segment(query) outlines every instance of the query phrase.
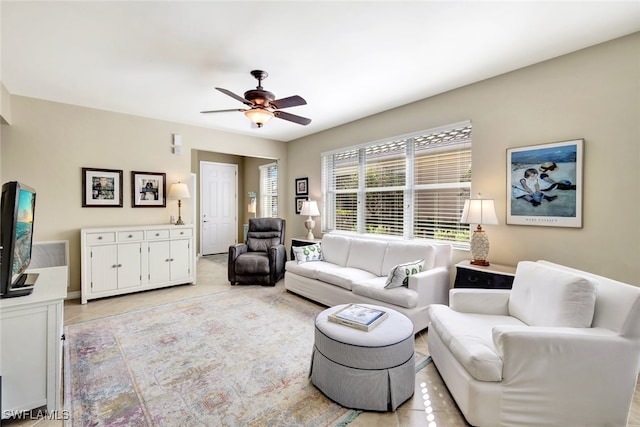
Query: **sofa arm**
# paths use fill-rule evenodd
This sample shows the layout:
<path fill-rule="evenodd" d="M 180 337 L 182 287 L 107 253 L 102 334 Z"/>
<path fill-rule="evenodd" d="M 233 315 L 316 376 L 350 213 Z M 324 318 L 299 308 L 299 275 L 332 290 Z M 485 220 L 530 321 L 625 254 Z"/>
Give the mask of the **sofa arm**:
<path fill-rule="evenodd" d="M 508 315 L 508 306 L 510 290 L 496 289 L 484 289 L 458 288 L 456 289 L 451 289 L 449 295 L 450 305 L 451 309 L 458 312 L 469 313 L 499 315 Z"/>
<path fill-rule="evenodd" d="M 626 425 L 626 417 L 637 380 L 640 350 L 637 343 L 619 336 L 604 328 L 577 328 L 510 326 L 493 327 L 493 340 L 497 351 L 503 360 L 503 405 L 506 411 L 531 404 L 530 397 L 535 395 L 540 407 L 559 420 L 575 411 L 588 411 L 597 425 Z M 602 411 L 607 413 L 606 423 L 602 418 Z"/>
<path fill-rule="evenodd" d="M 422 307 L 431 304 L 448 304 L 449 280 L 450 274 L 448 268 L 442 267 L 438 267 L 418 273 L 414 275 L 409 275 L 408 288 L 418 292 L 418 301 L 417 305 Z"/>

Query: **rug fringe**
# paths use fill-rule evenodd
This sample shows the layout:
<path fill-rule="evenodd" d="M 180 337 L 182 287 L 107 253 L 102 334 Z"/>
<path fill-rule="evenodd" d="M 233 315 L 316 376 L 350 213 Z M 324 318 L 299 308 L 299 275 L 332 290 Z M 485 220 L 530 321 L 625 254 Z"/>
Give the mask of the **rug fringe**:
<path fill-rule="evenodd" d="M 347 414 L 339 421 L 333 426 L 335 427 L 344 427 L 353 421 L 364 411 L 356 410 L 352 410 Z"/>

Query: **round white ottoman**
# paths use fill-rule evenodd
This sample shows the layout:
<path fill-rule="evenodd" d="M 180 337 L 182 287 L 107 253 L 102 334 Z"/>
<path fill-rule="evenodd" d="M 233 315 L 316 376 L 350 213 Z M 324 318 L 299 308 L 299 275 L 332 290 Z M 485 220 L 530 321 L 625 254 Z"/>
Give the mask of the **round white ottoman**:
<path fill-rule="evenodd" d="M 360 304 L 388 312 L 388 317 L 373 329 L 367 332 L 329 321 L 328 316 L 346 306 L 346 304 L 327 309 L 318 315 L 315 322 L 315 343 L 312 356 L 310 376 L 312 383 L 328 397 L 342 406 L 355 409 L 375 411 L 393 411 L 413 395 L 415 386 L 415 364 L 413 324 L 406 316 L 392 309 L 368 304 Z"/>

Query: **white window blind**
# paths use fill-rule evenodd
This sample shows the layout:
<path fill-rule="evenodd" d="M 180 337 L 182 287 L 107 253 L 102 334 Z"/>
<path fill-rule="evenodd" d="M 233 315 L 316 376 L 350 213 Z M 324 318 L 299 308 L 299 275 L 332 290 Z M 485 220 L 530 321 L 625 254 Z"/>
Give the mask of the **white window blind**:
<path fill-rule="evenodd" d="M 471 179 L 471 123 L 465 122 L 448 126 L 332 152 L 322 154 L 323 231 L 333 230 L 442 240 L 465 245 L 469 240 L 469 227 L 459 223 L 465 200 L 469 198 Z"/>
<path fill-rule="evenodd" d="M 265 165 L 259 166 L 260 174 L 260 217 L 278 217 L 278 167 L 277 162 Z"/>

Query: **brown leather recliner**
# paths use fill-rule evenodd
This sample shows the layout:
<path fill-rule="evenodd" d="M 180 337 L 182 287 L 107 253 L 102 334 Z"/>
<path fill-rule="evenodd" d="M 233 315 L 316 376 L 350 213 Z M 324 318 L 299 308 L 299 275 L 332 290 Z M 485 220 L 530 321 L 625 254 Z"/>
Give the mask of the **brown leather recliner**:
<path fill-rule="evenodd" d="M 286 220 L 279 218 L 250 218 L 249 223 L 247 241 L 241 244 L 236 244 L 229 247 L 228 270 L 228 279 L 232 285 L 241 283 L 248 284 L 260 284 L 274 286 L 284 275 L 287 258 L 285 244 L 285 230 Z"/>

